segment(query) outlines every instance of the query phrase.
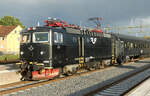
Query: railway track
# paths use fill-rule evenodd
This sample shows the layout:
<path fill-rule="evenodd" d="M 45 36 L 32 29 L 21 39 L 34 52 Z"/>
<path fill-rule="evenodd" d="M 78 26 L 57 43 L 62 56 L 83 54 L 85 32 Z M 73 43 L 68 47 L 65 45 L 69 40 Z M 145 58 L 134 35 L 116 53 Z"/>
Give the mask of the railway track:
<path fill-rule="evenodd" d="M 71 78 L 78 76 L 89 74 L 93 72 L 99 71 L 103 71 L 101 70 L 94 70 L 90 71 L 80 71 L 79 73 L 68 76 L 57 78 L 51 80 L 47 80 L 33 81 L 21 81 L 9 84 L 4 85 L 0 85 L 0 95 L 3 95 L 12 93 L 27 89 L 29 88 L 36 87 L 48 84 L 62 80 L 68 79 Z M 107 67 L 103 69 L 109 68 Z"/>
<path fill-rule="evenodd" d="M 64 77 L 65 78 L 58 78 L 51 80 L 47 80 L 33 81 L 21 81 L 14 83 L 4 85 L 0 85 L 0 95 L 3 95 L 12 93 L 27 89 L 29 88 L 36 87 L 48 84 L 62 80 L 63 80 L 71 78 L 78 76 L 89 74 L 93 72 L 105 70 L 106 69 L 111 67 L 109 66 L 110 67 L 105 67 L 105 68 L 98 70 L 100 69 L 89 71 L 83 71 L 79 72 L 79 73 Z M 124 63 L 127 64 L 129 63 Z M 112 67 L 114 67 L 113 65 Z"/>
<path fill-rule="evenodd" d="M 19 63 L 19 60 L 8 60 L 6 61 L 0 61 L 0 65 L 8 64 L 12 63 L 16 64 L 14 63 Z"/>
<path fill-rule="evenodd" d="M 113 67 L 115 66 L 105 66 L 105 68 L 103 68 L 99 70 L 100 69 L 90 71 L 84 70 L 85 71 L 80 71 L 76 74 L 74 74 L 72 75 L 59 78 L 56 78 L 51 80 L 47 80 L 33 81 L 21 81 L 9 84 L 1 85 L 0 86 L 0 95 L 3 95 L 17 92 L 23 90 L 25 90 L 29 88 L 36 87 L 48 84 L 50 84 L 54 82 L 58 82 L 58 81 L 67 79 L 72 78 L 78 76 L 80 76 L 92 73 L 93 72 L 102 71 L 108 68 Z M 129 63 L 124 63 L 127 64 Z"/>
<path fill-rule="evenodd" d="M 116 81 L 106 85 L 107 86 L 104 86 L 93 91 L 86 94 L 84 95 L 87 96 L 123 96 L 127 94 L 129 92 L 134 88 L 136 87 L 143 82 L 149 78 L 150 78 L 150 66 L 149 66 L 142 68 L 142 69 L 127 76 L 119 79 L 119 80 Z"/>

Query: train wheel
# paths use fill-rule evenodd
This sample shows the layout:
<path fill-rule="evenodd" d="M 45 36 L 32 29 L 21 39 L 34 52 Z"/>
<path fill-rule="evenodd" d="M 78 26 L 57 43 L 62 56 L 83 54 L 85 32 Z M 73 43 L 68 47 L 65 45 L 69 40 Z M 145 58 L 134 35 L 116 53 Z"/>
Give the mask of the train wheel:
<path fill-rule="evenodd" d="M 20 80 L 23 81 L 28 81 L 26 80 L 31 81 L 32 79 L 32 72 L 23 71 L 22 73 L 21 71 L 21 76 L 22 76 Z"/>
<path fill-rule="evenodd" d="M 95 64 L 97 65 L 96 68 L 96 69 L 100 69 L 100 63 Z"/>
<path fill-rule="evenodd" d="M 21 81 L 25 81 L 25 79 L 27 72 L 26 71 L 22 71 L 21 74 L 22 77 L 20 79 Z"/>
<path fill-rule="evenodd" d="M 78 69 L 79 68 L 73 68 L 72 70 L 72 74 L 73 74 L 77 73 Z"/>
<path fill-rule="evenodd" d="M 100 68 L 103 68 L 101 69 L 105 68 L 105 65 L 103 61 L 102 61 L 100 65 Z"/>
<path fill-rule="evenodd" d="M 121 56 L 120 55 L 117 59 L 117 62 L 120 66 L 122 64 L 122 60 L 123 61 Z"/>
<path fill-rule="evenodd" d="M 126 59 L 125 56 L 122 56 L 122 62 L 125 63 L 126 63 Z"/>

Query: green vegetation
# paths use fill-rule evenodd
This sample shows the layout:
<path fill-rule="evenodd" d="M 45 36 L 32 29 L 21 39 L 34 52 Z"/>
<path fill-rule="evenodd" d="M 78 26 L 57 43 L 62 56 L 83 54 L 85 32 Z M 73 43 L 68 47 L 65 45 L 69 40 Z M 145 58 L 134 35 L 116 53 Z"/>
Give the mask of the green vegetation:
<path fill-rule="evenodd" d="M 5 16 L 2 18 L 0 18 L 0 25 L 9 26 L 15 26 L 20 25 L 22 28 L 26 28 L 25 27 L 19 19 L 12 16 Z"/>
<path fill-rule="evenodd" d="M 3 55 L 1 55 L 0 58 L 0 62 L 13 60 L 19 60 L 19 55 L 7 54 Z"/>

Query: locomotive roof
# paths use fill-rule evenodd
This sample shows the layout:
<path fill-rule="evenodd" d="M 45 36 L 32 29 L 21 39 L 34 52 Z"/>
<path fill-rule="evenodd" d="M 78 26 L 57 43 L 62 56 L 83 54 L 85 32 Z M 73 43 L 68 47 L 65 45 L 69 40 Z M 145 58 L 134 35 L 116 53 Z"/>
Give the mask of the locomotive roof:
<path fill-rule="evenodd" d="M 64 27 L 66 28 L 58 27 L 44 26 L 39 26 L 34 28 L 36 28 L 35 30 L 29 30 L 27 28 L 23 30 L 22 29 L 22 33 L 35 32 L 35 31 L 36 30 L 36 32 L 45 32 L 51 30 L 49 29 L 53 29 L 56 30 L 54 29 L 58 30 L 62 30 L 60 29 L 66 30 L 67 33 L 78 34 L 82 34 L 81 31 L 82 30 L 71 28 Z M 140 37 L 131 36 L 122 34 L 111 33 L 112 36 L 119 37 L 121 39 L 135 40 L 141 40 L 144 41 L 142 40 L 146 41 L 150 41 L 150 40 Z M 105 33 L 101 33 L 101 35 L 103 34 L 107 34 Z M 35 27 L 31 27 L 33 28 Z M 93 33 L 92 31 L 91 33 Z"/>
<path fill-rule="evenodd" d="M 23 29 L 22 32 L 23 33 L 24 33 L 28 32 L 26 33 L 31 32 L 36 32 L 34 31 L 39 32 L 43 32 L 51 30 L 49 29 L 58 30 L 66 30 L 67 33 L 77 34 L 81 34 L 81 30 L 79 29 L 72 28 L 66 27 L 62 28 L 64 27 L 58 27 L 44 26 L 40 26 L 36 27 L 32 27 Z M 32 30 L 29 29 L 31 28 Z"/>
<path fill-rule="evenodd" d="M 42 32 L 49 31 L 51 29 L 64 29 L 61 27 L 57 27 L 43 26 L 36 26 L 38 27 L 33 27 L 23 29 L 22 32 L 22 33 L 29 32 L 35 32 L 35 30 L 38 32 Z M 31 28 L 32 30 L 29 29 Z M 35 29 L 34 30 L 34 28 L 35 28 Z"/>
<path fill-rule="evenodd" d="M 39 32 L 49 32 L 50 29 L 54 29 L 52 30 L 57 31 L 65 32 L 70 34 L 83 35 L 95 36 L 104 37 L 111 38 L 111 34 L 109 33 L 104 33 L 106 32 L 102 33 L 96 32 L 92 32 L 89 30 L 79 29 L 67 27 L 62 28 L 64 27 L 58 27 L 44 26 L 39 26 L 37 27 L 31 27 L 31 29 L 35 29 L 34 30 L 30 30 L 30 28 L 26 28 L 27 29 L 22 30 L 22 33 Z"/>

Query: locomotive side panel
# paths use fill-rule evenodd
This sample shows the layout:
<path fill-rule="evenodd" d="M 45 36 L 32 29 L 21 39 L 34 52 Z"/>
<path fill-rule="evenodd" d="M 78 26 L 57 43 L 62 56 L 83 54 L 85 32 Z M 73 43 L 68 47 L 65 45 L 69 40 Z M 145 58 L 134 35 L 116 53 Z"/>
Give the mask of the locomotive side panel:
<path fill-rule="evenodd" d="M 53 35 L 54 33 L 53 40 L 53 67 L 64 67 L 66 65 L 73 64 L 77 64 L 78 62 L 79 61 L 75 59 L 78 58 L 79 58 L 78 47 L 78 35 L 70 34 L 71 33 L 66 33 L 66 30 L 53 30 Z M 60 35 L 61 33 L 61 36 L 57 36 L 58 38 L 59 40 L 59 38 L 63 39 L 62 42 L 56 42 L 55 32 L 57 32 L 57 35 Z"/>
<path fill-rule="evenodd" d="M 85 60 L 86 62 L 91 61 L 99 61 L 103 59 L 111 59 L 112 55 L 112 49 L 111 42 L 111 38 L 102 37 L 94 36 L 87 36 L 85 37 L 84 35 L 85 41 Z"/>

